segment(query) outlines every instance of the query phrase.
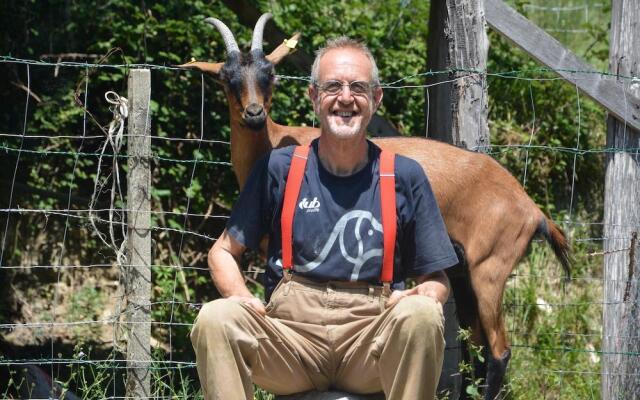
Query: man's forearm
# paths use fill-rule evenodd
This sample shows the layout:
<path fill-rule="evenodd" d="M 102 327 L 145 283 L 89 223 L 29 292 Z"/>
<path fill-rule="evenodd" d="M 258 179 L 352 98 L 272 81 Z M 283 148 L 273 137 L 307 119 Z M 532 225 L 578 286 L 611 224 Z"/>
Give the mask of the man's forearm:
<path fill-rule="evenodd" d="M 208 264 L 213 282 L 220 293 L 223 297 L 240 296 L 252 296 L 245 283 L 238 260 L 244 250 L 225 230 L 208 253 Z"/>
<path fill-rule="evenodd" d="M 222 296 L 230 300 L 245 304 L 262 316 L 266 316 L 266 310 L 261 300 L 257 298 L 248 290 L 238 262 L 245 249 L 242 245 L 230 236 L 225 229 L 208 254 L 208 263 L 213 282 Z"/>
<path fill-rule="evenodd" d="M 233 256 L 223 250 L 216 252 L 215 250 L 210 252 L 208 257 L 209 267 L 212 279 L 217 289 L 223 297 L 238 296 L 252 296 L 246 285 L 238 263 Z"/>

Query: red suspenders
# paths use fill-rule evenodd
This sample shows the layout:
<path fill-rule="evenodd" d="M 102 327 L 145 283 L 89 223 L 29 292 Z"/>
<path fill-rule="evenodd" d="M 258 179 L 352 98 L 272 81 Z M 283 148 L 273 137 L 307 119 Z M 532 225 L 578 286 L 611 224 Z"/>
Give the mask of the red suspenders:
<path fill-rule="evenodd" d="M 381 283 L 392 283 L 396 232 L 396 203 L 394 166 L 395 154 L 382 149 L 380 157 L 380 174 L 381 214 L 383 230 L 383 264 L 381 274 Z M 304 173 L 310 146 L 297 146 L 294 151 L 285 187 L 284 201 L 281 216 L 282 254 L 283 269 L 293 269 L 293 219 Z"/>
<path fill-rule="evenodd" d="M 299 194 L 307 160 L 309 150 L 310 146 L 296 146 L 292 159 L 285 187 L 284 201 L 281 216 L 282 255 L 283 269 L 292 269 L 293 265 L 293 220 L 296 204 Z"/>
<path fill-rule="evenodd" d="M 396 202 L 395 183 L 394 166 L 395 154 L 382 150 L 380 157 L 380 186 L 381 208 L 381 214 L 383 230 L 383 267 L 381 273 L 381 282 L 392 282 L 394 261 L 394 254 L 396 238 Z"/>

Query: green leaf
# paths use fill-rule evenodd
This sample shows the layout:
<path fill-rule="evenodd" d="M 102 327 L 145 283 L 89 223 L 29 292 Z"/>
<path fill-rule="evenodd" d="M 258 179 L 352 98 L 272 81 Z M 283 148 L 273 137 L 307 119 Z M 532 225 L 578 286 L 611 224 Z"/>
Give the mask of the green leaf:
<path fill-rule="evenodd" d="M 474 398 L 479 397 L 480 395 L 479 391 L 477 386 L 473 385 L 468 385 L 465 390 L 467 394 Z"/>

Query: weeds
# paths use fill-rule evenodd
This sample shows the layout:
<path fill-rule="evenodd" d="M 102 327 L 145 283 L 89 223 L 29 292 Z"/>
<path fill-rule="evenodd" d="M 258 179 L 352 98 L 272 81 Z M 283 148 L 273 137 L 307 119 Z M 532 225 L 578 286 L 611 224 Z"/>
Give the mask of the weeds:
<path fill-rule="evenodd" d="M 478 362 L 483 363 L 485 360 L 482 354 L 483 346 L 477 345 L 470 340 L 471 334 L 470 330 L 461 329 L 458 330 L 457 340 L 465 345 L 469 355 L 469 361 L 461 361 L 458 366 L 460 372 L 466 381 L 464 386 L 466 386 L 465 390 L 467 394 L 471 399 L 478 400 L 482 398 L 480 391 L 480 388 L 484 380 L 484 377 L 477 377 L 475 374 L 475 369 L 474 365 Z"/>

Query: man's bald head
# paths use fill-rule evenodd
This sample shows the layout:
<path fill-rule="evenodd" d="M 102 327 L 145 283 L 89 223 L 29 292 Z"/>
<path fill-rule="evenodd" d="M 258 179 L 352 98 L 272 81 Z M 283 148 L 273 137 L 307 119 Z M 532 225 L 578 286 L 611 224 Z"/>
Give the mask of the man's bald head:
<path fill-rule="evenodd" d="M 372 66 L 371 75 L 371 83 L 379 86 L 379 71 L 373 55 L 366 45 L 358 41 L 344 36 L 328 40 L 325 46 L 316 51 L 316 57 L 313 64 L 311 72 L 311 77 L 312 83 L 317 83 L 319 78 L 320 59 L 328 52 L 335 49 L 342 49 L 349 48 L 358 50 L 365 54 L 370 61 Z"/>

